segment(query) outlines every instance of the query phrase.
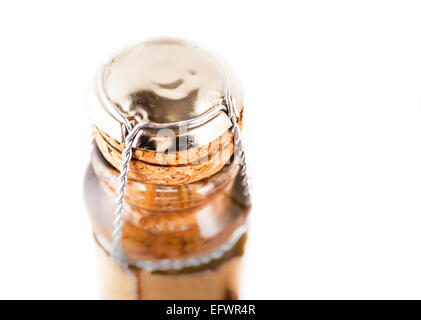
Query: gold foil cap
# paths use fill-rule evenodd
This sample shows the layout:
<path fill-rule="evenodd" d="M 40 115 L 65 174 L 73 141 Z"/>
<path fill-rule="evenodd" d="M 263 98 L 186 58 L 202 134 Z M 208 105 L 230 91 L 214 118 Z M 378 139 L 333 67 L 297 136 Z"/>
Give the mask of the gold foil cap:
<path fill-rule="evenodd" d="M 235 106 L 235 112 L 240 121 L 243 103 L 243 96 L 240 83 L 234 72 L 221 58 L 197 45 L 183 40 L 173 39 L 156 39 L 132 45 L 116 53 L 99 69 L 93 88 L 90 93 L 89 106 L 97 143 L 105 157 L 113 166 L 118 167 L 128 126 L 134 126 L 139 122 L 147 124 L 140 138 L 135 142 L 134 161 L 138 160 L 144 163 L 130 164 L 132 173 L 137 173 L 137 178 L 153 183 L 182 184 L 197 180 L 214 173 L 222 167 L 232 154 L 231 139 L 229 132 L 232 122 L 222 107 L 228 88 Z M 178 179 L 168 175 L 168 166 L 183 166 L 201 161 L 203 174 L 197 175 L 193 171 L 185 170 L 185 176 Z M 220 163 L 199 160 L 223 152 L 216 157 Z M 163 179 L 157 178 L 161 173 L 168 178 Z"/>
<path fill-rule="evenodd" d="M 227 80 L 222 66 L 216 59 L 205 52 L 200 48 L 178 41 L 170 40 L 160 40 L 143 43 L 125 50 L 116 55 L 105 67 L 104 78 L 104 87 L 110 101 L 130 120 L 136 121 L 138 119 L 144 122 L 169 123 L 192 119 L 201 115 L 220 103 L 225 93 Z"/>

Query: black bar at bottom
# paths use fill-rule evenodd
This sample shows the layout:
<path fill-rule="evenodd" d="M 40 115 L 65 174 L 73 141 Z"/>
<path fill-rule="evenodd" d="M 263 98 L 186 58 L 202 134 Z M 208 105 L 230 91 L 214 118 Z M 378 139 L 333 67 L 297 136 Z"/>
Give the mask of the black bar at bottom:
<path fill-rule="evenodd" d="M 310 300 L 303 301 L 291 300 L 249 300 L 227 301 L 105 301 L 98 300 L 94 301 L 19 301 L 12 300 L 8 301 L 0 301 L 3 314 L 10 307 L 11 314 L 20 315 L 27 312 L 32 317 L 37 316 L 50 317 L 57 319 L 64 316 L 77 318 L 84 317 L 91 317 L 96 320 L 104 315 L 104 319 L 124 320 L 133 317 L 140 319 L 267 319 L 286 319 L 322 317 L 324 319 L 341 319 L 346 318 L 357 319 L 369 317 L 378 317 L 382 315 L 399 319 L 411 319 L 417 317 L 419 312 L 418 301 L 406 301 L 368 300 L 362 301 L 354 300 L 350 301 L 342 300 L 333 301 L 325 300 L 318 301 Z M 411 315 L 405 318 L 405 314 Z"/>

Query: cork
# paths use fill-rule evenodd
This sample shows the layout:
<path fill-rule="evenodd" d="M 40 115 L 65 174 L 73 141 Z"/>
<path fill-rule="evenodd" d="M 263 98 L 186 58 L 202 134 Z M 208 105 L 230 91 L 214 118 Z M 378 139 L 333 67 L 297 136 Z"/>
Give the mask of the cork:
<path fill-rule="evenodd" d="M 234 152 L 233 137 L 228 129 L 218 138 L 205 146 L 171 153 L 160 153 L 135 147 L 130 164 L 130 169 L 128 173 L 128 178 L 145 183 L 159 185 L 185 185 L 211 176 L 220 170 L 230 159 Z M 94 126 L 94 135 L 96 143 L 105 159 L 115 168 L 118 169 L 122 159 L 122 152 L 124 149 L 124 143 L 118 141 L 99 129 L 98 127 Z M 242 123 L 242 116 L 240 115 L 237 122 L 241 129 Z"/>

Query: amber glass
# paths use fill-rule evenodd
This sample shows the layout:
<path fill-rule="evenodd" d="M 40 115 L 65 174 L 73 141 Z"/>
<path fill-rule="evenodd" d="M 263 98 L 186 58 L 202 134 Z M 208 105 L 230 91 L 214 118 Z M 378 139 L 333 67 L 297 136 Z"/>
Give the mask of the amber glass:
<path fill-rule="evenodd" d="M 147 184 L 134 180 L 128 180 L 122 240 L 123 250 L 130 261 L 129 270 L 123 270 L 112 262 L 109 256 L 113 216 L 115 206 L 118 171 L 105 160 L 96 146 L 92 153 L 91 162 L 87 170 L 85 181 L 85 199 L 92 224 L 100 271 L 101 297 L 108 299 L 238 299 L 238 280 L 241 258 L 246 237 L 245 233 L 232 243 L 233 235 L 244 226 L 249 209 L 244 204 L 238 177 L 239 165 L 232 161 L 211 177 L 190 184 L 178 186 L 164 186 Z M 168 270 L 162 270 L 138 267 L 136 261 L 146 261 L 153 266 L 163 260 L 178 261 L 179 267 Z M 194 260 L 198 257 L 207 257 L 194 265 L 183 266 L 183 261 Z M 214 252 L 224 252 L 215 258 L 209 257 Z"/>

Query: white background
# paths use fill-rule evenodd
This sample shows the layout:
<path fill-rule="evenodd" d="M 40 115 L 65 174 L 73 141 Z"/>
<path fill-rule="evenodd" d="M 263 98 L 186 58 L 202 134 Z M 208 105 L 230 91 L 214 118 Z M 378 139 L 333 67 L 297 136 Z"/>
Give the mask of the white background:
<path fill-rule="evenodd" d="M 421 4 L 414 1 L 118 1 L 9 1 L 0 3 L 0 77 L 1 129 L 0 298 L 97 298 L 95 263 L 89 223 L 82 199 L 82 182 L 90 151 L 90 129 L 84 101 L 90 79 L 98 65 L 116 49 L 129 42 L 155 36 L 176 36 L 198 41 L 218 52 L 230 62 L 243 81 L 246 94 L 245 137 L 254 183 L 254 203 L 243 284 L 243 298 L 291 299 L 300 298 L 421 298 L 421 216 Z"/>

